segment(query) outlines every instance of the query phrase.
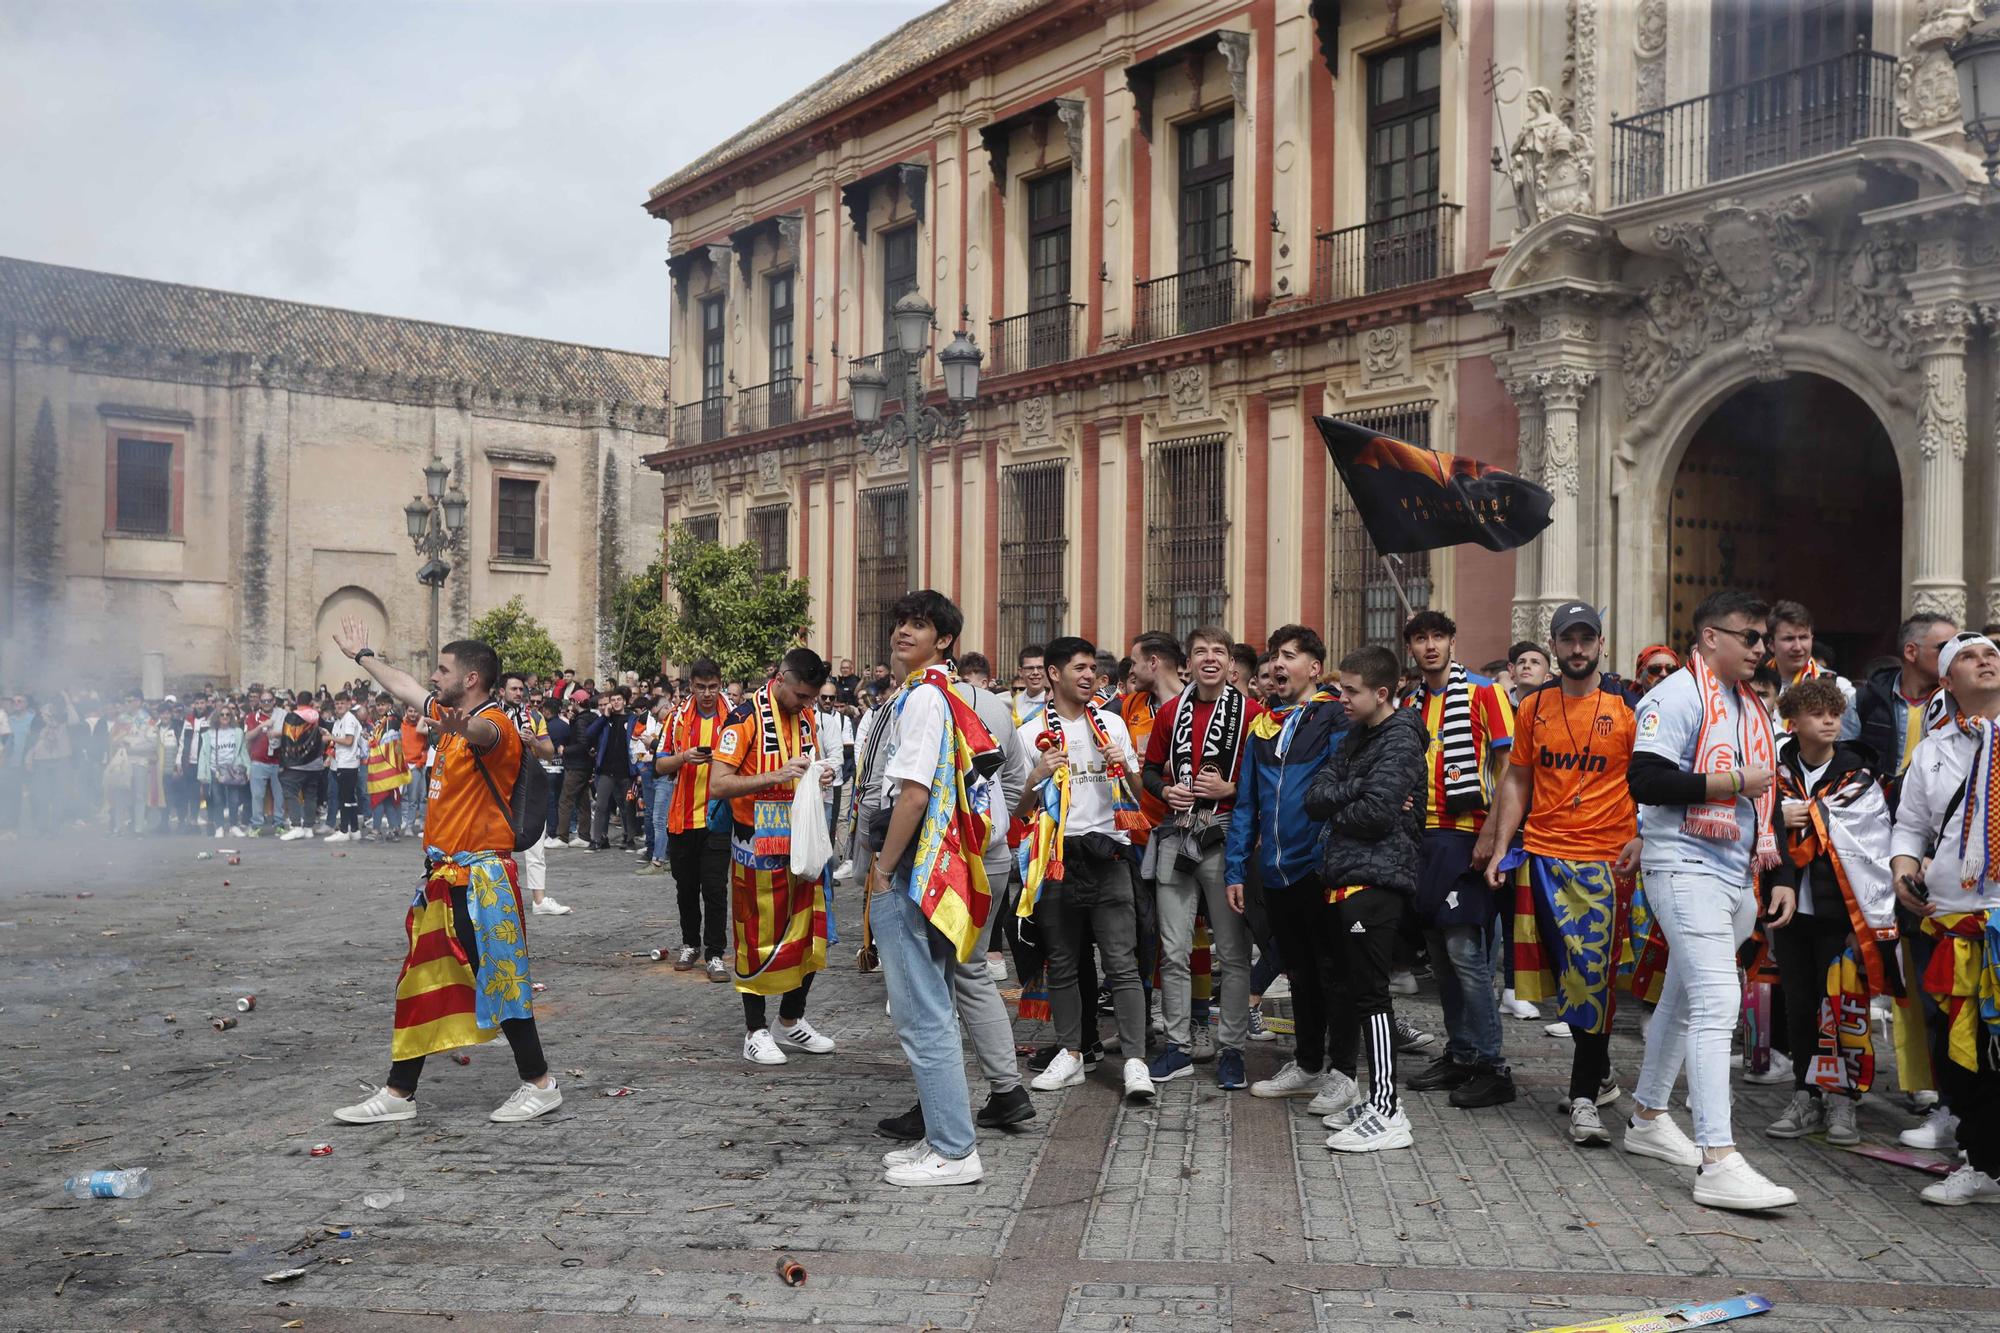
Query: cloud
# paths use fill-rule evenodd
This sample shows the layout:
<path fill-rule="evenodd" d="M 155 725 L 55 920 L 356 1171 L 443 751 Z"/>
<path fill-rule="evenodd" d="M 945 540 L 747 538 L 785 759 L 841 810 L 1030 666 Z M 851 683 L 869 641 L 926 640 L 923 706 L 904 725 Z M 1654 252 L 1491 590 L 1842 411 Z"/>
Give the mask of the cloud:
<path fill-rule="evenodd" d="M 0 11 L 0 124 L 0 179 L 21 183 L 0 215 L 0 254 L 634 350 L 665 352 L 670 293 L 663 265 L 669 230 L 639 207 L 651 184 L 761 115 L 925 7 L 914 3 L 680 3 L 663 0 L 342 4 L 12 0 Z"/>

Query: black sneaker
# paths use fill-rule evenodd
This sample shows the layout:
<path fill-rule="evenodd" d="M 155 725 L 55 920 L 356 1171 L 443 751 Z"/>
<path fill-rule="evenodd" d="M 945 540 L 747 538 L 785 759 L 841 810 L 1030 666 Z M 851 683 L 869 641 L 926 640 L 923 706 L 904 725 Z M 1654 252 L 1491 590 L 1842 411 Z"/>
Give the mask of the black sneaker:
<path fill-rule="evenodd" d="M 922 1139 L 925 1134 L 925 1122 L 920 1102 L 901 1115 L 884 1118 L 877 1123 L 877 1132 L 891 1139 L 910 1141 Z"/>
<path fill-rule="evenodd" d="M 1102 1041 L 1093 1041 L 1085 1046 L 1082 1055 L 1086 1067 L 1098 1065 L 1105 1057 L 1105 1048 Z"/>
<path fill-rule="evenodd" d="M 1471 1071 L 1471 1077 L 1449 1094 L 1449 1104 L 1462 1109 L 1474 1109 L 1511 1103 L 1516 1099 L 1516 1088 L 1510 1072 L 1505 1069 L 1482 1067 Z"/>
<path fill-rule="evenodd" d="M 1418 1030 L 1399 1015 L 1393 1018 L 1392 1035 L 1397 1054 L 1416 1054 L 1426 1052 L 1437 1045 L 1438 1040 L 1434 1034 Z"/>
<path fill-rule="evenodd" d="M 1461 1065 L 1446 1055 L 1441 1056 L 1409 1079 L 1406 1086 L 1413 1091 L 1423 1092 L 1456 1089 L 1472 1080 L 1476 1071 L 1469 1066 Z"/>
<path fill-rule="evenodd" d="M 1018 1085 L 1007 1092 L 996 1092 L 990 1095 L 988 1102 L 977 1113 L 975 1119 L 978 1126 L 990 1128 L 1003 1128 L 1024 1122 L 1036 1116 L 1033 1103 L 1026 1090 Z"/>

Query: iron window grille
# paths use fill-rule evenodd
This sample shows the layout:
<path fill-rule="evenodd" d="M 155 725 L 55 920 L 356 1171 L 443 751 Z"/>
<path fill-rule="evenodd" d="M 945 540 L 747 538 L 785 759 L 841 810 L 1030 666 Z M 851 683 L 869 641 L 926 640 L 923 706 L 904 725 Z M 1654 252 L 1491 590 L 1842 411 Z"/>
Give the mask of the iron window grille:
<path fill-rule="evenodd" d="M 895 627 L 890 608 L 908 591 L 907 513 L 908 493 L 902 485 L 869 490 L 862 493 L 862 525 L 857 586 L 857 656 L 870 660 L 887 660 L 890 641 Z"/>
<path fill-rule="evenodd" d="M 130 533 L 167 534 L 173 529 L 171 505 L 173 444 L 169 442 L 120 438 L 117 445 L 116 530 Z"/>
<path fill-rule="evenodd" d="M 1002 472 L 999 596 L 1000 643 L 992 647 L 994 663 L 1014 663 L 1022 645 L 1046 642 L 1063 632 L 1068 606 L 1065 596 L 1066 533 L 1066 464 L 1062 459 L 1012 465 Z"/>
<path fill-rule="evenodd" d="M 682 526 L 699 541 L 714 544 L 719 541 L 719 516 L 712 514 L 691 516 L 684 520 Z"/>
<path fill-rule="evenodd" d="M 1226 436 L 1217 434 L 1161 442 L 1154 447 L 1146 494 L 1147 518 L 1147 594 L 1148 628 L 1163 630 L 1181 639 L 1200 625 L 1228 623 L 1227 545 L 1229 534 Z"/>
<path fill-rule="evenodd" d="M 788 506 L 783 503 L 751 509 L 749 514 L 751 539 L 758 549 L 760 571 L 765 574 L 784 573 L 789 572 L 788 526 Z"/>
<path fill-rule="evenodd" d="M 1330 653 L 1336 658 L 1362 644 L 1379 644 L 1401 656 L 1404 614 L 1400 600 L 1348 492 L 1335 475 L 1330 547 L 1331 604 L 1327 639 Z M 1432 416 L 1437 402 L 1428 399 L 1343 414 L 1341 418 L 1424 448 L 1432 448 Z M 1429 607 L 1433 583 L 1430 552 L 1416 552 L 1399 557 L 1401 576 L 1413 610 Z"/>

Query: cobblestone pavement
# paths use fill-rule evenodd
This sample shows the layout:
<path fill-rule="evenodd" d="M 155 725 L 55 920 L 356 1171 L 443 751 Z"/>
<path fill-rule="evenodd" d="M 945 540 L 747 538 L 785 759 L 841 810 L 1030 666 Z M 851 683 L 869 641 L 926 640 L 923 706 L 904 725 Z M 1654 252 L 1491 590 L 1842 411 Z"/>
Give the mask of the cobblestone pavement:
<path fill-rule="evenodd" d="M 376 1329 L 583 1327 L 636 1317 L 688 1328 L 1174 1329 L 1529 1329 L 1753 1290 L 1778 1307 L 1745 1328 L 1919 1330 L 2000 1326 L 2000 1209 L 1931 1209 L 1915 1197 L 1926 1176 L 1805 1141 L 1776 1145 L 1754 1132 L 1779 1109 L 1778 1090 L 1739 1088 L 1738 1111 L 1757 1162 L 1801 1193 L 1786 1216 L 1734 1216 L 1694 1206 L 1681 1173 L 1659 1162 L 1569 1146 L 1558 1106 L 1568 1049 L 1531 1022 L 1506 1025 L 1523 1097 L 1511 1107 L 1468 1113 L 1413 1095 L 1417 1151 L 1335 1159 L 1301 1105 L 1218 1093 L 1205 1066 L 1144 1110 L 1119 1106 L 1108 1073 L 1038 1104 L 1025 1133 L 980 1135 L 987 1178 L 976 1188 L 923 1192 L 882 1185 L 874 1121 L 914 1100 L 875 978 L 855 973 L 851 941 L 815 988 L 811 1014 L 841 1050 L 769 1070 L 740 1060 L 740 1008 L 733 991 L 633 955 L 678 940 L 669 879 L 634 877 L 626 854 L 551 853 L 550 887 L 575 914 L 530 921 L 541 1030 L 567 1100 L 542 1121 L 502 1128 L 485 1117 L 515 1084 L 503 1042 L 475 1049 L 469 1068 L 433 1059 L 413 1123 L 342 1127 L 329 1114 L 384 1074 L 404 909 L 414 882 L 412 846 L 241 841 L 242 865 L 195 858 L 215 842 L 159 839 L 0 844 L 0 947 L 9 966 L 0 1001 L 0 1327 Z M 69 1173 L 112 1164 L 150 1166 L 156 1189 L 143 1200 L 69 1203 L 58 1186 Z M 1880 1142 L 1911 1121 L 1879 1097 L 1863 1108 L 1863 1132 Z M 1613 1055 L 1628 1084 L 1640 1060 L 1635 1030 L 1618 1034 Z M 207 1022 L 251 991 L 258 1005 L 225 1034 Z M 774 1265 L 788 1252 L 810 1272 L 803 1287 L 784 1287 Z M 363 1207 L 364 1193 L 401 1186 L 405 1199 L 381 1212 Z M 1252 1050 L 1253 1078 L 1283 1058 L 1276 1044 Z M 1435 1028 L 1438 1010 L 1427 992 L 1404 1011 Z M 298 1266 L 307 1274 L 280 1286 L 259 1278 Z M 857 891 L 845 888 L 838 913 L 853 925 Z"/>

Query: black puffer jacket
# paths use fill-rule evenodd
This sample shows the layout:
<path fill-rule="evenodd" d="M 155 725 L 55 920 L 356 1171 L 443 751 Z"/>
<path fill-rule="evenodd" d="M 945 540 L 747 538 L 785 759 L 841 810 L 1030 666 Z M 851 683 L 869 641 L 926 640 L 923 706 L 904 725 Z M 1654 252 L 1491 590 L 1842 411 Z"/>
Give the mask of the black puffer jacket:
<path fill-rule="evenodd" d="M 1309 787 L 1304 805 L 1309 816 L 1326 821 L 1321 862 L 1322 882 L 1328 886 L 1361 885 L 1410 893 L 1415 890 L 1420 846 L 1425 819 L 1425 761 L 1430 738 L 1416 710 L 1398 709 L 1386 722 L 1374 727 L 1353 726 Z"/>

